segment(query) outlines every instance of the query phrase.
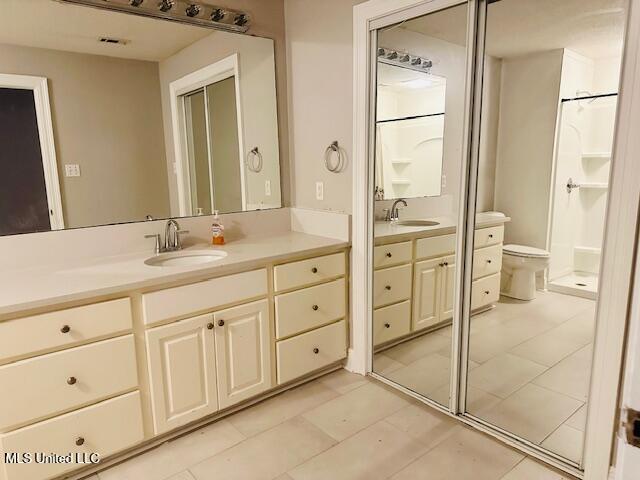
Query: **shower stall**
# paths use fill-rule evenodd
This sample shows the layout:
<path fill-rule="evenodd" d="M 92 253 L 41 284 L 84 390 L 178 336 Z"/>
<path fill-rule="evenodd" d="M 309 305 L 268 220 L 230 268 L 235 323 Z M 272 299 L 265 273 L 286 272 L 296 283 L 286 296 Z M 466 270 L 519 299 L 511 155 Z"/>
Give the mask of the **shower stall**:
<path fill-rule="evenodd" d="M 592 95 L 587 92 L 579 92 L 576 97 L 563 99 L 561 103 L 560 118 L 557 137 L 554 182 L 552 186 L 553 196 L 550 231 L 550 264 L 548 272 L 548 290 L 594 299 L 597 295 L 599 269 L 609 183 L 610 162 L 617 103 L 617 93 Z"/>

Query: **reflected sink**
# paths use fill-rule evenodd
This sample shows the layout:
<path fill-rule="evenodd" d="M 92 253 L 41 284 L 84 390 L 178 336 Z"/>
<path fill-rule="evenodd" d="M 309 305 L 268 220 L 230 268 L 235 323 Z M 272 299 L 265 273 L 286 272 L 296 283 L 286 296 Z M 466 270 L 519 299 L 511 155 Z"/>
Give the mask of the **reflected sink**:
<path fill-rule="evenodd" d="M 183 250 L 181 251 L 171 252 L 160 254 L 145 260 L 145 264 L 150 266 L 169 267 L 178 267 L 202 265 L 219 261 L 227 256 L 227 252 L 216 250 Z"/>
<path fill-rule="evenodd" d="M 439 222 L 427 220 L 400 220 L 396 222 L 396 225 L 403 226 L 419 227 L 423 227 L 436 226 L 440 224 Z"/>

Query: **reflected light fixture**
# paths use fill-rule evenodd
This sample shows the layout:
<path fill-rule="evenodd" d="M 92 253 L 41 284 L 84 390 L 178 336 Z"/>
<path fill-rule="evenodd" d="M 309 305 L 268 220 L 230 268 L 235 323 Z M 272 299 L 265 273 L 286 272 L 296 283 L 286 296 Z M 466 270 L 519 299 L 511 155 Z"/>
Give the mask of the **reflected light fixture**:
<path fill-rule="evenodd" d="M 243 33 L 248 31 L 251 18 L 246 12 L 213 5 L 204 0 L 200 1 L 186 0 L 53 0 L 63 4 L 79 5 L 161 19 L 187 24 L 195 25 L 225 31 Z"/>
<path fill-rule="evenodd" d="M 405 52 L 396 51 L 396 50 L 383 47 L 379 47 L 377 50 L 377 55 L 380 62 L 422 72 L 430 73 L 433 63 L 431 60 Z"/>

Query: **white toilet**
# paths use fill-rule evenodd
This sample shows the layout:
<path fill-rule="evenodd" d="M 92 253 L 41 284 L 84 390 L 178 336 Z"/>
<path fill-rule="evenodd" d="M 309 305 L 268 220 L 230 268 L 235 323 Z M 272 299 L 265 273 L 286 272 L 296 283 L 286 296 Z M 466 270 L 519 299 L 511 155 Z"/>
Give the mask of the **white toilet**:
<path fill-rule="evenodd" d="M 548 251 L 532 247 L 513 244 L 503 246 L 503 256 L 501 282 L 501 294 L 513 298 L 521 300 L 533 300 L 536 296 L 536 273 L 542 271 L 548 267 L 550 255 Z"/>

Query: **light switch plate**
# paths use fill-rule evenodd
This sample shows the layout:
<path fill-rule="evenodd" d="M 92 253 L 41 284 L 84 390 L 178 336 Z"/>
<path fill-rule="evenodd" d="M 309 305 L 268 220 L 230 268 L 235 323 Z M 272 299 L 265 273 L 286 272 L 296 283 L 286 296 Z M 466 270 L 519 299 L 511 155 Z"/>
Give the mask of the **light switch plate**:
<path fill-rule="evenodd" d="M 81 176 L 80 167 L 78 164 L 65 164 L 65 176 L 68 177 L 79 177 Z"/>
<path fill-rule="evenodd" d="M 316 199 L 319 200 L 323 200 L 324 196 L 324 186 L 323 182 L 316 182 Z"/>

